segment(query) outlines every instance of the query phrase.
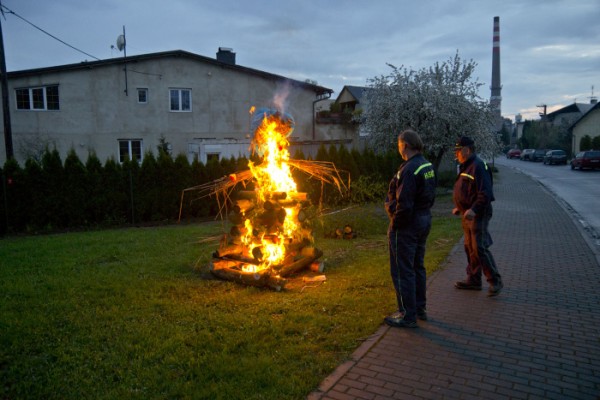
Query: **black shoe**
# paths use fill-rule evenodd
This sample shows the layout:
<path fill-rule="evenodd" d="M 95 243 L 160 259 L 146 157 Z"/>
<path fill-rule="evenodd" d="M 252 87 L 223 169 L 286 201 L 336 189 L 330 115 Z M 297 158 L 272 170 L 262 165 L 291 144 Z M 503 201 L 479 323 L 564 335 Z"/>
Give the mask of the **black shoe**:
<path fill-rule="evenodd" d="M 479 285 L 472 283 L 468 281 L 459 281 L 455 282 L 455 288 L 465 290 L 482 290 L 482 286 L 480 283 Z"/>
<path fill-rule="evenodd" d="M 499 281 L 494 285 L 492 285 L 489 287 L 487 296 L 490 297 L 496 296 L 500 294 L 500 293 L 503 288 L 503 283 L 501 280 L 497 280 Z"/>
<path fill-rule="evenodd" d="M 426 320 L 428 319 L 426 309 L 422 308 L 424 309 L 417 309 L 417 318 L 424 321 L 428 321 Z"/>
<path fill-rule="evenodd" d="M 398 318 L 399 317 L 395 317 L 395 313 L 391 315 L 384 318 L 384 322 L 388 325 L 392 327 L 414 328 L 417 328 L 417 324 L 416 321 L 408 321 L 403 318 L 403 316 Z"/>

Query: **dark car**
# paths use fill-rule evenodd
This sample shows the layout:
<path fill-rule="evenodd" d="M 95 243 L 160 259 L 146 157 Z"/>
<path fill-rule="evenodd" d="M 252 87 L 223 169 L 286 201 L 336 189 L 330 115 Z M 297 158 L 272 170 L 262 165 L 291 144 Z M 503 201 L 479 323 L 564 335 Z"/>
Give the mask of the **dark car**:
<path fill-rule="evenodd" d="M 536 149 L 530 156 L 530 160 L 535 162 L 542 161 L 543 161 L 545 155 L 547 151 L 548 150 L 542 149 Z"/>
<path fill-rule="evenodd" d="M 521 154 L 521 150 L 517 148 L 518 149 L 511 149 L 506 153 L 506 157 L 509 159 L 516 158 L 520 158 Z"/>
<path fill-rule="evenodd" d="M 562 150 L 549 150 L 545 155 L 543 159 L 543 163 L 546 164 L 550 165 L 555 164 L 562 164 L 566 165 L 567 163 L 567 157 L 566 153 Z"/>
<path fill-rule="evenodd" d="M 571 161 L 571 169 L 575 169 L 579 168 L 581 170 L 585 168 L 596 169 L 600 169 L 600 151 L 596 150 L 592 150 L 588 151 L 584 151 L 577 153 L 575 157 Z"/>
<path fill-rule="evenodd" d="M 525 149 L 521 152 L 520 159 L 523 160 L 531 160 L 531 156 L 535 150 L 533 149 Z"/>

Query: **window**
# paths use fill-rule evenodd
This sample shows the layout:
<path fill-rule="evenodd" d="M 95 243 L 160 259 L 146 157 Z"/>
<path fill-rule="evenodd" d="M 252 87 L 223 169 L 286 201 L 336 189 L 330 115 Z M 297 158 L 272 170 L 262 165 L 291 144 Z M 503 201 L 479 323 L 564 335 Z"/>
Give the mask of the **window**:
<path fill-rule="evenodd" d="M 48 86 L 16 89 L 16 101 L 18 110 L 36 110 L 40 111 L 49 110 L 59 110 L 59 96 L 58 85 Z"/>
<path fill-rule="evenodd" d="M 119 140 L 119 162 L 122 163 L 127 160 L 135 160 L 141 163 L 142 159 L 142 140 L 138 139 L 131 140 L 127 139 L 122 139 L 124 140 Z"/>
<path fill-rule="evenodd" d="M 148 101 L 148 89 L 146 88 L 139 88 L 137 89 L 138 97 L 138 103 L 146 104 Z"/>
<path fill-rule="evenodd" d="M 207 163 L 212 161 L 217 162 L 219 161 L 220 157 L 220 153 L 207 153 L 206 155 Z"/>
<path fill-rule="evenodd" d="M 191 89 L 170 89 L 170 110 L 172 111 L 187 112 L 191 112 Z"/>

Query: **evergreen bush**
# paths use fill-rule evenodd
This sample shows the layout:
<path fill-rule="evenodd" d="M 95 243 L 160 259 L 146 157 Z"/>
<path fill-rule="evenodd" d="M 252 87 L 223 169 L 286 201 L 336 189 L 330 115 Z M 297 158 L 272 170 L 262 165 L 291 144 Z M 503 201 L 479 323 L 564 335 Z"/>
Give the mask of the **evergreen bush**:
<path fill-rule="evenodd" d="M 141 164 L 136 160 L 127 160 L 121 164 L 111 157 L 103 165 L 94 152 L 90 153 L 85 163 L 81 162 L 72 148 L 62 163 L 58 150 L 46 150 L 39 162 L 33 159 L 27 160 L 23 170 L 13 158 L 0 169 L 4 183 L 0 189 L 5 206 L 0 221 L 0 233 L 34 232 L 47 232 L 66 229 L 153 223 L 161 221 L 176 221 L 181 213 L 182 220 L 215 217 L 223 208 L 214 196 L 200 198 L 197 191 L 187 191 L 182 199 L 182 190 L 214 181 L 230 174 L 248 170 L 248 161 L 260 162 L 258 156 L 216 159 L 211 159 L 205 164 L 195 159 L 191 164 L 183 153 L 173 158 L 167 152 L 159 149 L 157 156 L 147 151 Z M 314 159 L 334 163 L 346 185 L 350 182 L 350 192 L 342 194 L 333 185 L 323 185 L 321 181 L 294 168 L 293 175 L 299 191 L 308 193 L 309 199 L 314 205 L 336 206 L 354 203 L 380 202 L 385 197 L 388 183 L 402 161 L 395 150 L 382 155 L 369 150 L 348 149 L 343 145 L 321 145 Z M 298 149 L 292 158 L 302 160 L 308 158 Z M 443 175 L 438 178 L 442 186 L 451 180 Z M 240 189 L 252 190 L 252 183 Z"/>

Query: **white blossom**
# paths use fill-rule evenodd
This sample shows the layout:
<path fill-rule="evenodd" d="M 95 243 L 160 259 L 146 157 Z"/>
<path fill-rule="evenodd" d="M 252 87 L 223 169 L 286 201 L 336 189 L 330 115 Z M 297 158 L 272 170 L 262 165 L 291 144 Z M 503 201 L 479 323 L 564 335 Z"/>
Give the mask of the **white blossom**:
<path fill-rule="evenodd" d="M 478 94 L 479 87 L 484 85 L 471 78 L 477 64 L 473 61 L 463 62 L 457 52 L 455 56 L 444 62 L 417 71 L 388 64 L 392 71 L 389 75 L 371 78 L 364 97 L 365 108 L 361 119 L 361 128 L 370 133 L 369 143 L 375 151 L 385 152 L 396 147 L 397 136 L 403 129 L 411 128 L 418 132 L 424 141 L 426 154 L 437 169 L 445 153 L 452 150 L 458 138 L 463 135 L 471 136 L 476 142 L 477 151 L 493 154 L 498 147 L 493 129 L 493 113 L 489 101 L 483 100 Z"/>

